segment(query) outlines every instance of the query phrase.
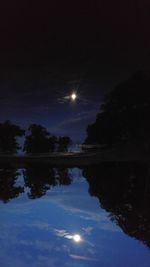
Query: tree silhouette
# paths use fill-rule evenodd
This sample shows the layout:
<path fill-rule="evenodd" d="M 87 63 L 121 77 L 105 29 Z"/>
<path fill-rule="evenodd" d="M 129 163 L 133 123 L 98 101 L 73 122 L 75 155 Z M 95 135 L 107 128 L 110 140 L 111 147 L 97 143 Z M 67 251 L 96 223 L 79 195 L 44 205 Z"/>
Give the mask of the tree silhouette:
<path fill-rule="evenodd" d="M 150 96 L 149 92 L 150 84 L 150 79 L 147 75 L 142 72 L 139 72 L 134 75 L 127 81 L 118 85 L 107 97 L 104 103 L 101 107 L 101 112 L 97 116 L 96 120 L 94 124 L 88 126 L 87 131 L 87 138 L 85 142 L 86 143 L 110 144 L 123 143 L 129 143 L 133 142 L 136 144 L 143 144 L 145 143 L 148 147 L 150 144 L 150 126 L 149 122 L 150 106 Z"/>
<path fill-rule="evenodd" d="M 64 152 L 68 151 L 69 144 L 70 146 L 72 142 L 70 138 L 71 137 L 65 136 L 63 137 L 59 137 L 58 140 L 58 146 L 57 151 L 60 152 Z"/>
<path fill-rule="evenodd" d="M 52 152 L 56 150 L 56 145 L 57 147 L 58 140 L 56 136 L 53 135 L 49 137 L 49 150 Z"/>
<path fill-rule="evenodd" d="M 20 186 L 16 186 L 15 183 L 18 177 L 19 173 L 16 169 L 10 166 L 1 166 L 0 171 L 0 200 L 1 200 L 5 203 L 6 203 L 11 199 L 18 197 L 19 194 L 24 192 L 24 188 Z"/>
<path fill-rule="evenodd" d="M 66 168 L 60 167 L 62 168 L 57 168 L 56 171 L 56 176 L 57 184 L 62 185 L 70 185 L 72 181 L 72 179 L 69 173 L 68 174 L 68 169 Z"/>
<path fill-rule="evenodd" d="M 33 124 L 29 126 L 29 135 L 26 136 L 23 150 L 27 153 L 46 153 L 54 151 L 55 147 L 55 144 L 57 140 L 54 136 L 50 136 L 50 133 L 44 127 L 40 125 Z"/>
<path fill-rule="evenodd" d="M 55 174 L 55 172 L 53 168 L 49 168 L 48 166 L 40 164 L 41 165 L 37 165 L 29 164 L 23 173 L 24 175 L 25 186 L 30 188 L 30 192 L 28 193 L 28 197 L 32 199 L 38 198 L 44 195 L 45 195 L 46 191 L 50 189 L 51 187 L 56 185 Z"/>
<path fill-rule="evenodd" d="M 23 173 L 24 175 L 25 186 L 30 188 L 30 192 L 28 192 L 28 197 L 31 199 L 39 198 L 46 194 L 46 192 L 52 188 L 52 187 L 60 185 L 67 185 L 71 184 L 71 180 L 72 181 L 69 174 L 68 173 L 68 169 L 62 168 L 57 169 L 55 168 L 50 168 L 48 165 L 44 164 L 37 165 L 35 164 L 29 164 L 26 168 Z"/>
<path fill-rule="evenodd" d="M 0 200 L 1 200 L 5 203 L 6 203 L 12 199 L 16 198 L 22 193 L 25 191 L 24 188 L 28 188 L 27 193 L 28 198 L 33 199 L 39 198 L 45 195 L 47 191 L 56 186 L 63 186 L 61 185 L 67 186 L 71 184 L 72 180 L 67 168 L 53 168 L 48 166 L 50 165 L 46 164 L 35 164 L 31 163 L 26 165 L 26 166 L 27 167 L 20 171 L 10 165 L 6 164 L 2 164 L 0 167 Z M 23 174 L 24 181 L 24 185 L 22 186 L 16 185 L 16 182 L 20 174 Z"/>
<path fill-rule="evenodd" d="M 24 135 L 24 130 L 22 129 L 18 126 L 14 124 L 13 124 L 9 121 L 5 121 L 4 123 L 0 123 L 0 152 L 5 153 L 16 153 L 17 151 L 20 147 L 17 142 L 16 138 Z"/>
<path fill-rule="evenodd" d="M 115 163 L 102 163 L 96 167 L 88 167 L 83 170 L 83 174 L 86 178 L 89 184 L 89 192 L 92 196 L 96 196 L 99 200 L 102 208 L 109 212 L 109 218 L 113 221 L 128 235 L 142 241 L 145 244 L 150 248 L 150 208 L 149 204 L 150 198 L 150 186 L 148 170 L 148 164 L 141 162 Z"/>

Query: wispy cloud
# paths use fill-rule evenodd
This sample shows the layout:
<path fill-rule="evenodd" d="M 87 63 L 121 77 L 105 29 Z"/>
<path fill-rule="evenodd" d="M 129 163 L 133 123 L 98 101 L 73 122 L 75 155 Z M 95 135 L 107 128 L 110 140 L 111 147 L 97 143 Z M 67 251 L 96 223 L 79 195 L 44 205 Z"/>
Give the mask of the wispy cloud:
<path fill-rule="evenodd" d="M 73 259 L 77 260 L 90 261 L 97 261 L 99 260 L 95 259 L 85 256 L 73 254 L 68 255 Z"/>
<path fill-rule="evenodd" d="M 90 235 L 93 229 L 94 228 L 89 226 L 85 228 L 82 228 L 83 230 L 86 234 Z"/>
<path fill-rule="evenodd" d="M 95 121 L 97 112 L 98 112 L 98 109 L 91 109 L 93 110 L 81 112 L 79 113 L 75 116 L 68 119 L 64 120 L 60 123 L 59 123 L 54 127 L 53 127 L 49 130 L 55 134 L 69 135 L 74 137 L 78 135 L 80 128 L 80 134 L 85 136 L 86 132 L 86 130 L 87 126 Z"/>
<path fill-rule="evenodd" d="M 73 235 L 67 232 L 66 230 L 54 229 L 54 231 L 58 237 L 62 237 L 70 240 L 73 239 Z"/>

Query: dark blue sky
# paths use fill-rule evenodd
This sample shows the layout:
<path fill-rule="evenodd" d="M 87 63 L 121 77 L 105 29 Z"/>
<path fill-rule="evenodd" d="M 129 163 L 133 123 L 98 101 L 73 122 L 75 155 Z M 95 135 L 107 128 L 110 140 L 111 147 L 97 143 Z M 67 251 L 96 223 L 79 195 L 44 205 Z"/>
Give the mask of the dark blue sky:
<path fill-rule="evenodd" d="M 38 123 L 44 125 L 52 132 L 60 135 L 68 134 L 76 141 L 85 139 L 85 130 L 88 124 L 94 121 L 96 114 L 105 95 L 110 90 L 120 81 L 127 78 L 138 70 L 149 69 L 150 65 L 150 34 L 149 3 L 145 0 L 120 2 L 119 0 L 115 1 L 44 1 L 40 3 L 32 1 L 24 3 L 17 1 L 13 2 L 9 0 L 2 4 L 0 18 L 0 32 L 1 36 L 0 49 L 0 121 L 9 119 L 20 124 L 25 128 L 30 123 Z M 72 104 L 68 101 L 63 101 L 65 96 L 69 95 L 74 89 L 78 91 L 79 97 L 76 103 Z"/>
<path fill-rule="evenodd" d="M 59 82 L 55 81 L 53 84 L 48 80 L 38 80 L 36 81 L 12 81 L 1 84 L 1 88 L 3 88 L 3 93 L 0 100 L 1 111 L 0 116 L 0 120 L 3 121 L 9 119 L 27 128 L 30 123 L 36 123 L 41 124 L 47 127 L 51 133 L 59 135 L 70 135 L 75 142 L 82 141 L 85 137 L 86 129 L 87 125 L 95 120 L 96 114 L 100 108 L 100 104 L 109 88 L 109 87 L 103 84 L 95 84 L 92 82 L 84 80 Z M 73 91 L 76 91 L 78 96 L 77 100 L 73 103 L 69 97 Z"/>

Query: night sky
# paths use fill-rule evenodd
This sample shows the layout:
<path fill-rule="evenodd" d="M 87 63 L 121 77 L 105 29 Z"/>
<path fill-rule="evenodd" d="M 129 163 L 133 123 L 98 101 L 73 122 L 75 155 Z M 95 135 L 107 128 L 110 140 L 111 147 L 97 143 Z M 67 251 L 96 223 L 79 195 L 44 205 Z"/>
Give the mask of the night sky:
<path fill-rule="evenodd" d="M 148 0 L 107 1 L 56 1 L 13 1 L 7 0 L 1 4 L 0 13 L 0 122 L 8 119 L 19 124 L 25 128 L 31 123 L 37 123 L 47 127 L 51 133 L 62 135 L 70 135 L 76 143 L 83 140 L 85 136 L 85 130 L 88 124 L 94 121 L 105 95 L 119 82 L 127 78 L 139 70 L 150 70 L 150 4 Z M 75 90 L 78 95 L 77 101 L 73 103 L 67 97 Z"/>

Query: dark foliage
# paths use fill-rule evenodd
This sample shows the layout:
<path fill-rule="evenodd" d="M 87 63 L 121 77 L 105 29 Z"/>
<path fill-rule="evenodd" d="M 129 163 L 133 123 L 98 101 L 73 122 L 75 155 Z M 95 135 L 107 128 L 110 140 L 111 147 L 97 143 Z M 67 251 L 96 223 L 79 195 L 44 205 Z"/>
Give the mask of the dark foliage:
<path fill-rule="evenodd" d="M 150 196 L 149 167 L 146 163 L 138 162 L 139 163 L 133 162 L 125 163 L 101 163 L 98 167 L 88 168 L 88 167 L 83 170 L 83 174 L 86 178 L 89 184 L 89 192 L 92 196 L 96 196 L 99 200 L 102 208 L 108 211 L 110 219 L 114 221 L 124 232 L 130 236 L 140 240 L 150 248 L 150 205 L 149 207 Z"/>
<path fill-rule="evenodd" d="M 25 186 L 30 188 L 30 192 L 28 192 L 28 197 L 31 199 L 39 198 L 44 195 L 45 195 L 47 191 L 51 189 L 52 187 L 60 185 L 67 185 L 71 184 L 71 178 L 68 172 L 68 169 L 61 168 L 58 169 L 50 168 L 46 165 L 41 165 L 43 164 L 37 165 L 31 165 L 30 163 L 24 171 L 24 178 Z"/>
<path fill-rule="evenodd" d="M 55 175 L 54 169 L 50 168 L 46 167 L 48 166 L 41 166 L 43 165 L 38 166 L 30 165 L 24 170 L 24 178 L 25 186 L 30 188 L 30 192 L 27 193 L 29 198 L 32 199 L 38 198 L 44 195 L 45 195 L 46 191 L 50 189 L 51 186 L 56 186 Z"/>
<path fill-rule="evenodd" d="M 19 148 L 20 148 L 17 142 L 16 138 L 18 137 L 22 137 L 24 134 L 24 130 L 22 129 L 18 126 L 14 124 L 13 124 L 9 121 L 5 121 L 4 123 L 0 123 L 0 152 L 3 153 L 16 153 Z"/>
<path fill-rule="evenodd" d="M 24 144 L 24 148 L 23 151 L 25 151 L 27 153 L 47 153 L 56 151 L 60 152 L 64 152 L 68 150 L 68 147 L 71 143 L 71 139 L 67 136 L 57 138 L 56 136 L 52 135 L 48 132 L 46 128 L 40 125 L 32 124 L 29 128 L 29 135 L 26 136 Z"/>
<path fill-rule="evenodd" d="M 72 180 L 71 174 L 69 172 L 67 168 L 53 168 L 46 164 L 28 164 L 25 169 L 19 171 L 15 168 L 10 165 L 1 165 L 0 168 L 0 200 L 1 200 L 5 203 L 9 202 L 11 199 L 16 198 L 23 192 L 27 194 L 28 198 L 33 199 L 39 198 L 45 195 L 47 191 L 56 186 L 60 186 L 62 185 L 66 186 L 71 184 Z M 17 181 L 20 176 L 23 176 L 22 185 L 17 185 Z M 26 192 L 25 188 L 28 188 L 27 192 Z"/>
<path fill-rule="evenodd" d="M 65 137 L 59 137 L 58 140 L 58 146 L 57 151 L 60 152 L 64 152 L 68 151 L 69 144 L 70 146 L 72 142 L 71 139 L 67 136 L 63 136 Z"/>
<path fill-rule="evenodd" d="M 9 166 L 5 167 L 4 166 L 0 168 L 0 200 L 3 200 L 4 203 L 6 203 L 11 199 L 15 198 L 19 196 L 19 194 L 24 192 L 24 187 L 19 186 L 15 185 L 16 181 L 18 177 L 19 173 L 15 168 Z"/>
<path fill-rule="evenodd" d="M 50 136 L 50 133 L 44 127 L 40 125 L 32 124 L 31 126 L 30 124 L 28 131 L 29 129 L 29 135 L 26 136 L 24 146 L 24 151 L 27 153 L 46 153 L 54 151 L 55 148 L 56 138 L 52 136 Z"/>
<path fill-rule="evenodd" d="M 102 111 L 98 114 L 96 120 L 94 124 L 88 126 L 87 131 L 87 138 L 85 143 L 107 144 L 128 143 L 133 142 L 136 144 L 146 144 L 149 148 L 150 142 L 150 124 L 149 120 L 150 108 L 150 78 L 145 74 L 141 72 L 138 72 L 127 81 L 118 85 L 107 97 L 104 103 L 101 108 Z"/>

